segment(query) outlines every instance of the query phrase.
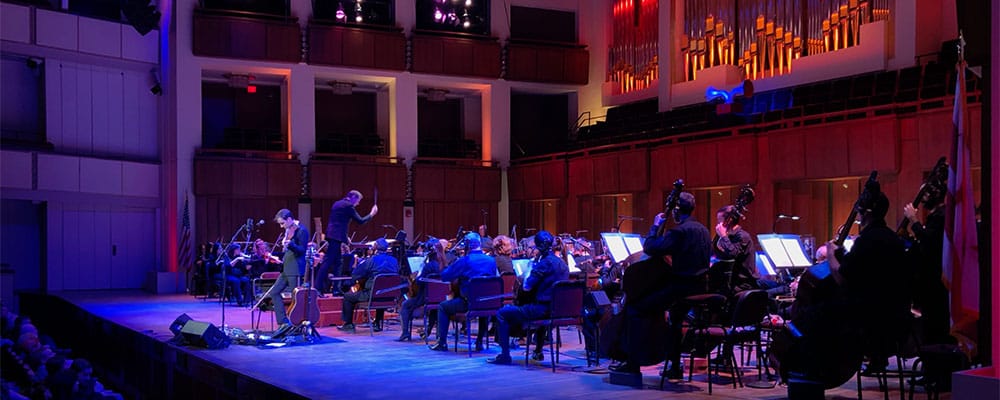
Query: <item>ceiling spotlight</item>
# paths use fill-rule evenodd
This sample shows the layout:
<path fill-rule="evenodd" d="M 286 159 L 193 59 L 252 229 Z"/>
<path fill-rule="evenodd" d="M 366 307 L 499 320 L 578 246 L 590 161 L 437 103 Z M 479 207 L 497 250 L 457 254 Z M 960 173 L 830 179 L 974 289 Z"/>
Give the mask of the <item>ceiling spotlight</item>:
<path fill-rule="evenodd" d="M 343 8 L 343 4 L 338 4 L 338 8 L 335 13 L 335 19 L 340 22 L 345 22 L 346 20 L 346 14 Z"/>
<path fill-rule="evenodd" d="M 466 9 L 463 14 L 463 24 L 462 22 L 463 28 L 464 28 L 468 29 L 471 25 L 471 23 L 469 13 L 467 9 Z"/>

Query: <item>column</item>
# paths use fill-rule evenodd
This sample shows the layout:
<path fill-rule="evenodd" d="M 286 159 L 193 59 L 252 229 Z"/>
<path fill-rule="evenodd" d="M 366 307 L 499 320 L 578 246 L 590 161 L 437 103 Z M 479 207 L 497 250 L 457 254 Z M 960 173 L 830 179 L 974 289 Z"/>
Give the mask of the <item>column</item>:
<path fill-rule="evenodd" d="M 409 165 L 417 155 L 417 83 L 412 75 L 405 73 L 388 84 L 390 101 L 389 108 L 389 157 L 403 157 Z"/>
<path fill-rule="evenodd" d="M 675 14 L 673 7 L 677 7 L 678 11 L 677 15 L 683 15 L 683 1 L 661 1 L 658 10 L 659 15 L 658 36 L 659 82 L 657 90 L 659 102 L 659 112 L 668 111 L 672 108 L 671 96 L 674 66 L 678 63 L 675 47 L 675 41 L 683 37 L 683 24 L 675 24 L 673 19 Z"/>
<path fill-rule="evenodd" d="M 290 145 L 291 151 L 299 153 L 299 159 L 303 164 L 307 163 L 310 155 L 316 148 L 315 115 L 315 73 L 309 66 L 302 64 L 296 64 L 291 67 L 291 71 L 287 79 L 286 102 L 286 111 Z"/>

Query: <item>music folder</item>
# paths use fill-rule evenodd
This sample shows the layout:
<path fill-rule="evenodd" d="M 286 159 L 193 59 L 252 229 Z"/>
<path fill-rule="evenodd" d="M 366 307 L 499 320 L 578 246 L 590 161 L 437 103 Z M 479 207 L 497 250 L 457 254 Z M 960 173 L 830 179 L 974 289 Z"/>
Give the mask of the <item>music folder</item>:
<path fill-rule="evenodd" d="M 758 241 L 760 246 L 770 261 L 774 268 L 803 268 L 811 266 L 812 263 L 806 255 L 800 239 L 800 235 L 788 234 L 758 234 Z"/>
<path fill-rule="evenodd" d="M 425 257 L 421 256 L 411 256 L 407 257 L 407 261 L 410 268 L 411 273 L 419 275 L 421 272 L 424 264 L 423 262 Z"/>

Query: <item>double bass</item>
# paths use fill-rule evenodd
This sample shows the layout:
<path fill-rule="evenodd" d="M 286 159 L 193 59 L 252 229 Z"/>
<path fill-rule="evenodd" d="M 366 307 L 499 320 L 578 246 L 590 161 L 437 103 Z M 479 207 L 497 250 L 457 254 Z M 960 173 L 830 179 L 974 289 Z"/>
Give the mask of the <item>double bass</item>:
<path fill-rule="evenodd" d="M 927 204 L 929 209 L 943 202 L 947 188 L 948 170 L 948 165 L 946 161 L 946 157 L 941 156 L 938 160 L 934 167 L 921 185 L 914 199 L 911 204 L 914 208 L 918 208 L 922 204 Z M 897 226 L 897 233 L 904 241 L 909 249 L 914 240 L 909 231 L 910 220 L 904 217 Z"/>
<path fill-rule="evenodd" d="M 645 344 L 641 347 L 645 350 L 642 354 L 630 355 L 625 352 L 626 317 L 624 312 L 612 316 L 600 329 L 608 334 L 601 334 L 600 352 L 613 359 L 622 360 L 628 357 L 634 359 L 642 366 L 654 365 L 663 362 L 666 349 L 666 342 L 667 324 L 662 313 L 652 313 L 641 318 L 641 328 L 632 333 L 627 333 L 632 337 L 628 340 L 638 340 Z M 622 290 L 625 295 L 624 302 L 637 302 L 646 296 L 665 286 L 668 282 L 671 263 L 668 256 L 664 257 L 651 257 L 627 266 L 622 277 Z M 673 183 L 673 189 L 667 198 L 664 213 L 669 216 L 677 205 L 684 186 L 683 180 L 679 179 Z M 655 234 L 660 237 L 664 234 L 667 223 L 663 221 Z M 635 339 L 641 335 L 642 339 Z"/>
<path fill-rule="evenodd" d="M 635 263 L 626 268 L 622 279 L 622 288 L 627 300 L 636 301 L 664 286 L 669 276 L 670 261 L 666 257 L 651 257 Z M 677 205 L 679 198 L 684 186 L 684 180 L 678 179 L 673 184 L 673 188 L 666 201 L 664 213 L 669 217 L 672 211 Z M 667 224 L 665 220 L 659 227 L 655 236 L 663 236 Z"/>
<path fill-rule="evenodd" d="M 852 377 L 859 369 L 862 361 L 860 332 L 847 322 L 851 317 L 843 306 L 842 291 L 834 277 L 828 260 L 808 268 L 801 276 L 796 296 L 792 306 L 792 314 L 786 330 L 777 332 L 773 339 L 773 359 L 782 377 L 787 380 L 792 373 L 809 380 L 819 382 L 827 389 L 840 386 Z M 876 171 L 872 171 L 863 189 L 833 243 L 841 247 L 849 234 L 860 208 L 879 191 Z"/>

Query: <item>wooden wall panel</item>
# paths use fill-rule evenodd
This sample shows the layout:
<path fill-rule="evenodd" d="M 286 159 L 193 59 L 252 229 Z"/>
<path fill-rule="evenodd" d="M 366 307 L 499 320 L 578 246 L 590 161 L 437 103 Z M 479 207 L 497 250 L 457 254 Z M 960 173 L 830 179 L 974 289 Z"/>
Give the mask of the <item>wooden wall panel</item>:
<path fill-rule="evenodd" d="M 664 190 L 669 191 L 674 181 L 679 178 L 684 179 L 686 175 L 685 161 L 686 157 L 683 146 L 675 145 L 659 147 L 650 151 L 650 187 L 651 191 L 660 192 Z"/>
<path fill-rule="evenodd" d="M 567 164 L 568 174 L 568 191 L 571 195 L 586 194 L 594 193 L 594 175 L 593 160 L 589 157 L 577 157 L 569 160 Z"/>
<path fill-rule="evenodd" d="M 380 192 L 380 198 L 402 200 L 406 198 L 406 177 L 407 173 L 405 165 L 397 166 L 377 166 L 377 180 Z"/>
<path fill-rule="evenodd" d="M 649 190 L 649 159 L 648 151 L 644 150 L 629 151 L 619 154 L 618 160 L 619 168 L 619 190 L 622 192 L 643 192 Z"/>
<path fill-rule="evenodd" d="M 593 162 L 594 194 L 609 194 L 619 192 L 619 179 L 620 175 L 617 155 L 604 155 L 593 157 L 592 162 Z"/>
<path fill-rule="evenodd" d="M 844 124 L 836 124 L 829 127 L 800 131 L 803 137 L 806 165 L 806 176 L 823 178 L 845 176 L 848 170 L 848 155 L 850 151 L 847 138 L 848 127 Z"/>
<path fill-rule="evenodd" d="M 748 183 L 755 183 L 757 176 L 757 152 L 756 139 L 752 137 L 739 137 L 730 140 L 726 140 L 717 142 L 718 160 L 718 183 L 724 185 L 740 185 Z"/>
<path fill-rule="evenodd" d="M 259 162 L 245 162 L 237 165 L 232 168 L 232 179 L 230 183 L 230 193 L 235 196 L 258 196 L 268 192 L 268 181 L 259 178 L 267 175 L 267 164 Z"/>
<path fill-rule="evenodd" d="M 302 169 L 300 164 L 295 160 L 290 162 L 270 162 L 267 164 L 268 196 L 287 196 L 298 197 L 301 192 Z"/>
<path fill-rule="evenodd" d="M 258 19 L 220 15 L 209 15 L 196 11 L 193 22 L 193 51 L 195 55 L 233 58 L 292 62 L 298 62 L 301 58 L 301 30 L 296 20 L 285 21 Z"/>
<path fill-rule="evenodd" d="M 544 197 L 544 193 L 542 185 L 544 182 L 542 175 L 544 172 L 544 165 L 535 164 L 525 167 L 523 171 L 523 199 L 540 199 Z"/>
<path fill-rule="evenodd" d="M 684 146 L 685 156 L 685 166 L 686 174 L 685 181 L 688 186 L 695 187 L 713 186 L 718 184 L 718 161 L 717 146 L 715 142 L 705 143 L 689 144 Z"/>
<path fill-rule="evenodd" d="M 344 189 L 343 174 L 343 168 L 339 165 L 313 162 L 310 167 L 311 195 L 315 198 L 328 198 L 339 199 L 347 193 Z"/>
<path fill-rule="evenodd" d="M 448 239 L 454 238 L 459 227 L 467 231 L 475 231 L 478 226 L 484 223 L 484 215 L 482 211 L 486 210 L 486 226 L 493 227 L 497 226 L 497 202 L 456 202 L 418 201 L 415 206 L 414 229 L 424 235 L 432 235 L 439 238 Z M 488 228 L 488 232 L 495 235 L 495 229 Z"/>
<path fill-rule="evenodd" d="M 194 164 L 194 194 L 199 196 L 206 195 L 220 195 L 229 193 L 231 189 L 230 183 L 232 175 L 231 168 L 233 163 L 224 161 L 206 160 L 195 159 Z"/>
<path fill-rule="evenodd" d="M 474 201 L 489 201 L 498 202 L 501 198 L 501 176 L 499 168 L 491 168 L 487 169 L 476 169 L 474 180 Z"/>
<path fill-rule="evenodd" d="M 524 179 L 523 179 L 526 167 L 522 166 L 512 166 L 507 170 L 508 186 L 508 196 L 513 200 L 521 200 L 526 198 L 524 187 Z"/>
<path fill-rule="evenodd" d="M 412 39 L 413 64 L 411 68 L 412 72 L 435 73 L 440 73 L 443 69 L 444 58 L 443 57 L 443 42 L 433 37 L 414 35 Z"/>
<path fill-rule="evenodd" d="M 772 176 L 775 181 L 805 178 L 806 174 L 805 163 L 804 142 L 803 135 L 800 134 L 799 130 L 792 131 L 769 135 L 769 142 L 772 168 Z"/>
<path fill-rule="evenodd" d="M 530 48 L 525 46 L 508 45 L 508 69 L 507 78 L 512 80 L 529 81 L 535 81 L 538 79 L 536 66 L 537 64 L 537 52 Z"/>
<path fill-rule="evenodd" d="M 441 168 L 444 174 L 444 184 L 441 189 L 445 192 L 445 201 L 460 202 L 471 201 L 474 197 L 474 170 L 465 168 Z"/>
<path fill-rule="evenodd" d="M 414 199 L 420 201 L 442 201 L 446 199 L 445 190 L 445 176 L 444 172 L 441 168 L 432 166 L 420 166 L 418 165 L 413 167 L 414 190 Z"/>
<path fill-rule="evenodd" d="M 589 52 L 585 49 L 577 49 L 566 52 L 564 72 L 565 71 L 564 78 L 566 82 L 571 83 L 585 85 L 589 83 Z"/>
<path fill-rule="evenodd" d="M 374 37 L 359 30 L 350 30 L 344 32 L 343 37 L 344 42 L 343 47 L 344 54 L 342 58 L 345 65 L 368 67 L 374 67 L 375 51 L 376 47 Z"/>
<path fill-rule="evenodd" d="M 920 146 L 920 157 L 921 165 L 933 165 L 939 157 L 944 156 L 950 157 L 950 152 L 952 141 L 953 126 L 951 112 L 947 113 L 922 114 L 917 117 L 916 123 L 917 135 Z"/>
<path fill-rule="evenodd" d="M 560 198 L 566 196 L 566 187 L 567 181 L 566 162 L 559 160 L 546 163 L 542 167 L 542 184 L 543 188 L 542 195 L 546 198 Z"/>
<path fill-rule="evenodd" d="M 442 66 L 441 73 L 449 75 L 457 75 L 462 76 L 473 75 L 474 67 L 474 47 L 473 43 L 463 40 L 453 40 L 442 38 L 442 56 L 445 61 Z"/>
<path fill-rule="evenodd" d="M 507 46 L 508 58 L 507 56 L 508 68 L 506 79 L 510 80 L 555 83 L 578 84 L 587 84 L 589 77 L 589 52 L 584 48 L 550 45 L 518 43 L 512 43 Z"/>

